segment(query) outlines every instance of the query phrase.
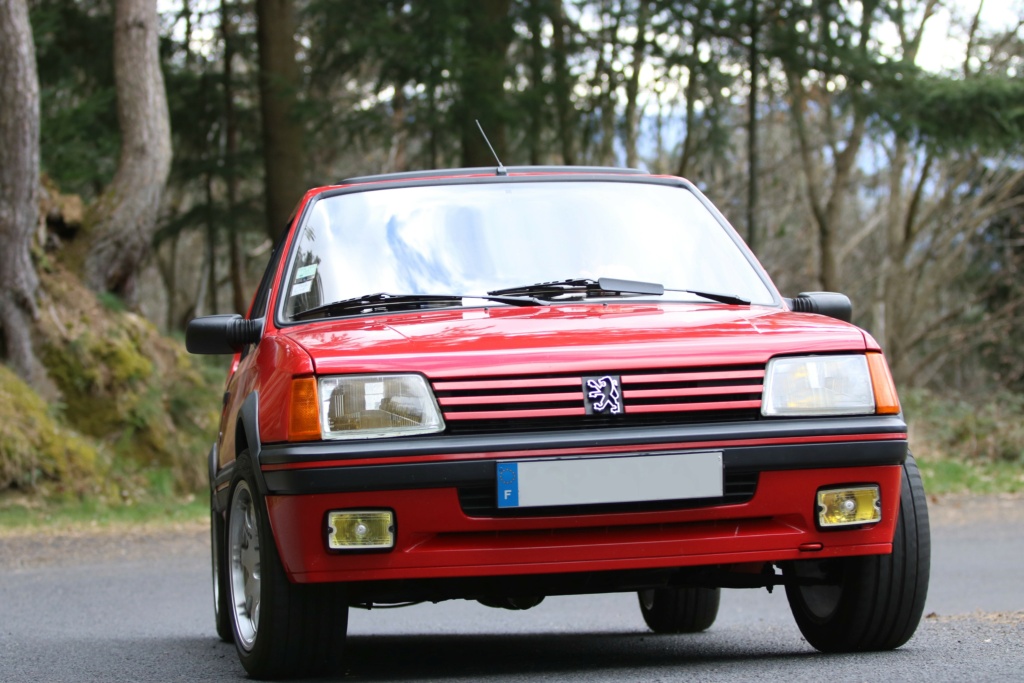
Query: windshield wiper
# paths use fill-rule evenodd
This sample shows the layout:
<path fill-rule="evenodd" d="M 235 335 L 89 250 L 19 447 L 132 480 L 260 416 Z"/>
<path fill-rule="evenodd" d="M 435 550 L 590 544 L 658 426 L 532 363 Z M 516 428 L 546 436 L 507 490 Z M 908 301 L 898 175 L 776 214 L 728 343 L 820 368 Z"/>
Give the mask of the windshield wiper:
<path fill-rule="evenodd" d="M 691 294 L 720 303 L 735 305 L 749 305 L 751 301 L 734 295 L 689 289 L 674 289 L 666 288 L 661 284 L 604 277 L 596 279 L 582 278 L 538 283 L 524 286 L 489 291 L 490 295 L 531 295 L 537 297 L 552 299 L 568 295 L 597 296 L 663 295 L 666 291 Z"/>
<path fill-rule="evenodd" d="M 295 313 L 291 316 L 293 320 L 302 320 L 311 317 L 337 315 L 354 312 L 369 313 L 381 311 L 426 309 L 444 307 L 461 303 L 463 299 L 480 299 L 517 306 L 547 306 L 547 302 L 528 296 L 474 295 L 462 295 L 448 294 L 440 295 L 418 294 L 393 294 L 380 292 L 336 301 Z"/>

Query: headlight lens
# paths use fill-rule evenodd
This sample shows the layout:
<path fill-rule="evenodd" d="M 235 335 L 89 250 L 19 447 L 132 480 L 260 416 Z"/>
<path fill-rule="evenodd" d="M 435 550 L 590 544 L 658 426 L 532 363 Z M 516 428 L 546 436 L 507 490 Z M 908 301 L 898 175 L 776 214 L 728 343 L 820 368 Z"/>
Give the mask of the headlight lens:
<path fill-rule="evenodd" d="M 875 400 L 867 360 L 864 355 L 843 355 L 837 356 L 797 357 L 775 358 L 768 362 L 762 406 L 762 414 L 766 416 L 805 416 L 871 414 L 875 412 Z"/>
<path fill-rule="evenodd" d="M 347 376 L 323 377 L 319 379 L 320 412 L 323 439 L 364 439 L 439 432 L 445 428 L 438 406 L 424 378 L 418 375 L 355 375 Z"/>

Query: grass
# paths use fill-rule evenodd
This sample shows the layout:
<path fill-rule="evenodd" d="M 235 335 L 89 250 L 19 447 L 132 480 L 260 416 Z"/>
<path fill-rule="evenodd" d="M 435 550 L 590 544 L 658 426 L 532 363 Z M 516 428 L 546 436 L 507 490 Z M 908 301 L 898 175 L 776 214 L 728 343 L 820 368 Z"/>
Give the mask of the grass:
<path fill-rule="evenodd" d="M 187 496 L 182 498 L 162 497 L 130 504 L 107 504 L 91 498 L 79 501 L 57 500 L 40 500 L 34 497 L 8 495 L 0 498 L 0 534 L 14 530 L 57 533 L 63 530 L 103 529 L 112 531 L 143 526 L 166 526 L 205 522 L 209 514 L 208 502 L 205 497 Z"/>
<path fill-rule="evenodd" d="M 1018 464 L 1003 462 L 974 462 L 951 459 L 924 460 L 917 458 L 927 494 L 936 495 L 955 493 L 969 493 L 983 495 L 1024 492 L 1024 467 Z"/>
<path fill-rule="evenodd" d="M 991 494 L 1024 492 L 1024 396 L 1013 394 L 997 394 L 975 401 L 946 397 L 919 390 L 900 393 L 909 427 L 910 445 L 922 473 L 926 490 L 931 494 L 958 493 Z"/>

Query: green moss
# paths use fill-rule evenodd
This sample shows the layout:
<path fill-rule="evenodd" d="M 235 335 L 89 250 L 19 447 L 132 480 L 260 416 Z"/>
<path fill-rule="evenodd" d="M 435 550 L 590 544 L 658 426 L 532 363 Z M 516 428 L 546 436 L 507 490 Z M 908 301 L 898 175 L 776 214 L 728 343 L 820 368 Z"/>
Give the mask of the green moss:
<path fill-rule="evenodd" d="M 0 366 L 0 490 L 13 488 L 31 491 L 40 490 L 81 495 L 99 492 L 102 474 L 97 448 L 88 440 L 64 426 L 50 414 L 47 404 L 29 387 L 5 366 Z"/>
<path fill-rule="evenodd" d="M 59 314 L 45 319 L 40 332 L 42 361 L 63 395 L 63 417 L 70 426 L 100 441 L 111 454 L 115 475 L 125 480 L 146 480 L 147 473 L 157 469 L 168 472 L 174 489 L 180 493 L 197 492 L 206 481 L 205 456 L 217 430 L 219 389 L 223 370 L 216 381 L 186 353 L 179 341 L 162 337 L 150 322 L 131 312 L 110 309 L 66 272 L 43 277 L 43 283 Z M 135 484 L 118 487 L 131 492 L 121 497 L 138 498 Z"/>

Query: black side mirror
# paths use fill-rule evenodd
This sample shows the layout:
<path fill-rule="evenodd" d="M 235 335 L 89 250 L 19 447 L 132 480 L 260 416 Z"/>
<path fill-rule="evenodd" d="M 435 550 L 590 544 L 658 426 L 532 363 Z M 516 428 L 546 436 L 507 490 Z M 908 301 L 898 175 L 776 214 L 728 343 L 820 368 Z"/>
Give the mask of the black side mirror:
<path fill-rule="evenodd" d="M 784 299 L 791 309 L 796 312 L 815 313 L 835 318 L 845 322 L 852 322 L 852 304 L 849 298 L 844 294 L 832 292 L 803 292 L 793 299 Z"/>
<path fill-rule="evenodd" d="M 263 319 L 248 320 L 237 314 L 223 314 L 196 318 L 189 322 L 186 331 L 186 348 L 192 354 L 233 354 L 246 345 L 259 342 L 262 334 Z"/>

